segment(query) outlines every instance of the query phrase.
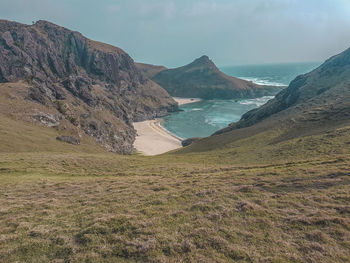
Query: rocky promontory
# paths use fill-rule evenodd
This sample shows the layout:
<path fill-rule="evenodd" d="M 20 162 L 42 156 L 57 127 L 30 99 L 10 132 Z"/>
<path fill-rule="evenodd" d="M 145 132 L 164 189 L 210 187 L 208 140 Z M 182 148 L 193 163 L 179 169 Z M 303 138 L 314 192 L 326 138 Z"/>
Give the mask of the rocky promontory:
<path fill-rule="evenodd" d="M 210 99 L 226 99 L 249 98 L 253 98 L 276 94 L 282 87 L 262 86 L 252 82 L 229 76 L 220 71 L 213 62 L 206 56 L 202 56 L 186 66 L 174 69 L 162 70 L 151 78 L 169 92 L 173 96 L 180 97 Z"/>

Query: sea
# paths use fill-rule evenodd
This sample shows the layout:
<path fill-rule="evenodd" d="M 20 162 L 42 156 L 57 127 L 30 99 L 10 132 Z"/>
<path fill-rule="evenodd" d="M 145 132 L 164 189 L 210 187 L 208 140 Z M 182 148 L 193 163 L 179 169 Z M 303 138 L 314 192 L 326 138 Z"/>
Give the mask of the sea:
<path fill-rule="evenodd" d="M 266 103 L 270 99 L 274 98 L 274 96 L 259 97 L 261 98 L 249 99 L 227 100 L 203 100 L 199 102 L 184 105 L 180 106 L 181 112 L 172 113 L 161 120 L 161 125 L 176 136 L 183 139 L 195 137 L 205 137 L 214 133 L 214 132 L 227 126 L 231 123 L 239 121 L 243 114 Z M 262 65 L 248 65 L 238 66 L 222 67 L 219 69 L 228 75 L 255 82 L 255 83 L 265 85 L 284 86 L 288 86 L 291 81 L 297 76 L 309 72 L 319 66 L 321 62 L 311 62 L 307 63 L 270 64 Z"/>

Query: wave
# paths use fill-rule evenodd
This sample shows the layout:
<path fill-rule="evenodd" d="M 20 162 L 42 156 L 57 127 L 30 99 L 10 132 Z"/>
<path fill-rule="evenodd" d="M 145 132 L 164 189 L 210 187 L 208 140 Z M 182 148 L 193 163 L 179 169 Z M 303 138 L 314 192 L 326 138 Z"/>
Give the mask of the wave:
<path fill-rule="evenodd" d="M 232 115 L 226 115 L 220 116 L 216 115 L 208 116 L 205 118 L 205 123 L 212 126 L 217 127 L 224 127 L 231 123 L 240 119 L 240 116 L 231 114 Z"/>
<path fill-rule="evenodd" d="M 259 85 L 274 86 L 280 86 L 280 87 L 284 86 L 288 86 L 287 84 L 273 81 L 265 79 L 250 77 L 238 77 L 238 78 L 253 82 L 254 83 Z"/>
<path fill-rule="evenodd" d="M 236 101 L 240 104 L 245 105 L 256 105 L 258 107 L 262 106 L 270 100 L 274 98 L 274 96 L 265 96 L 263 97 L 251 99 L 248 99 Z"/>
<path fill-rule="evenodd" d="M 242 115 L 248 111 L 261 106 L 270 100 L 274 98 L 274 96 L 266 96 L 252 99 L 215 100 L 205 100 L 199 105 L 189 105 L 182 111 L 175 114 L 171 114 L 163 118 L 164 122 L 161 122 L 162 126 L 164 127 L 173 134 L 183 138 L 198 137 L 206 137 L 218 130 L 225 127 L 231 123 L 239 121 Z"/>

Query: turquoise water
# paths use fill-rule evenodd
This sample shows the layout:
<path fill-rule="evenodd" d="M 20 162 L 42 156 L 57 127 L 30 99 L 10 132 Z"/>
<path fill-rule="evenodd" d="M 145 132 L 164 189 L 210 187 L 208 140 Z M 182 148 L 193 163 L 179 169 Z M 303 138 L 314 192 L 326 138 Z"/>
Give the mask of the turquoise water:
<path fill-rule="evenodd" d="M 214 100 L 202 101 L 181 106 L 180 108 L 182 111 L 168 115 L 163 120 L 162 125 L 168 130 L 174 134 L 182 138 L 201 137 L 205 137 L 211 135 L 216 131 L 225 127 L 230 123 L 238 121 L 245 112 L 258 107 L 264 104 L 269 100 L 273 98 L 273 95 L 260 98 L 252 99 L 230 100 Z M 286 86 L 297 76 L 308 72 L 317 67 L 321 63 L 294 63 L 292 64 L 269 65 L 247 66 L 237 66 L 220 68 L 222 71 L 229 75 L 238 77 L 252 81 L 259 84 Z"/>
<path fill-rule="evenodd" d="M 260 106 L 267 102 L 268 100 L 273 98 L 273 96 L 267 96 L 262 98 L 242 100 L 212 100 L 204 101 L 183 105 L 179 108 L 183 111 L 172 114 L 165 117 L 162 124 L 169 131 L 182 138 L 201 137 L 209 136 L 209 135 L 233 122 L 238 121 L 244 113 L 252 109 Z"/>

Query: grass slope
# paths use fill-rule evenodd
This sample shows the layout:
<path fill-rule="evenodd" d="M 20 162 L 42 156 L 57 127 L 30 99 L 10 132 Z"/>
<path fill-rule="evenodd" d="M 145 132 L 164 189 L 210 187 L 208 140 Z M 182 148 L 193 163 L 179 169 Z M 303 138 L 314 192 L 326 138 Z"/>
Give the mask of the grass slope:
<path fill-rule="evenodd" d="M 350 156 L 349 152 L 350 136 L 346 128 L 337 131 L 337 137 L 332 134 L 303 137 L 295 148 L 295 141 L 291 140 L 271 145 L 266 144 L 267 134 L 240 141 L 230 147 L 209 152 L 183 154 L 173 153 L 155 157 L 131 156 L 120 156 L 100 151 L 93 153 L 94 143 L 89 141 L 77 147 L 52 140 L 56 133 L 54 129 L 31 126 L 7 118 L 1 118 L 0 143 L 7 146 L 0 152 L 0 257 L 3 262 L 318 262 L 349 262 L 350 258 Z M 13 148 L 7 142 L 13 139 Z"/>
<path fill-rule="evenodd" d="M 47 128 L 35 123 L 31 117 L 34 112 L 52 112 L 44 106 L 23 99 L 22 93 L 28 88 L 20 82 L 17 86 L 2 86 L 0 94 L 0 225 L 0 262 L 212 262 L 304 262 L 321 263 L 350 261 L 350 126 L 348 118 L 338 108 L 347 109 L 344 103 L 331 104 L 320 111 L 313 108 L 301 108 L 305 113 L 287 121 L 269 119 L 253 126 L 228 132 L 202 140 L 182 150 L 155 157 L 146 157 L 137 155 L 123 156 L 107 153 L 90 137 L 82 135 L 80 147 L 57 141 L 56 136 L 76 133 L 73 126 L 68 120 L 56 128 Z M 330 116 L 324 124 L 320 116 Z"/>
<path fill-rule="evenodd" d="M 277 118 L 271 117 L 253 126 L 223 133 L 200 141 L 182 150 L 155 157 L 147 157 L 135 155 L 123 156 L 107 153 L 91 138 L 78 133 L 73 119 L 63 119 L 55 129 L 42 126 L 32 118 L 34 113 L 52 114 L 70 109 L 58 102 L 55 109 L 26 100 L 28 85 L 22 82 L 0 85 L 0 262 L 231 262 L 300 262 L 321 263 L 350 261 L 350 138 L 348 82 L 342 82 L 333 88 L 332 93 L 323 87 L 316 100 L 297 105 L 291 115 L 289 110 L 280 112 Z M 81 146 L 74 146 L 55 140 L 58 135 L 73 135 L 81 137 Z M 105 111 L 100 111 L 95 118 L 110 118 L 111 123 L 116 120 Z M 89 43 L 95 48 L 109 51 L 111 47 L 95 43 Z"/>

